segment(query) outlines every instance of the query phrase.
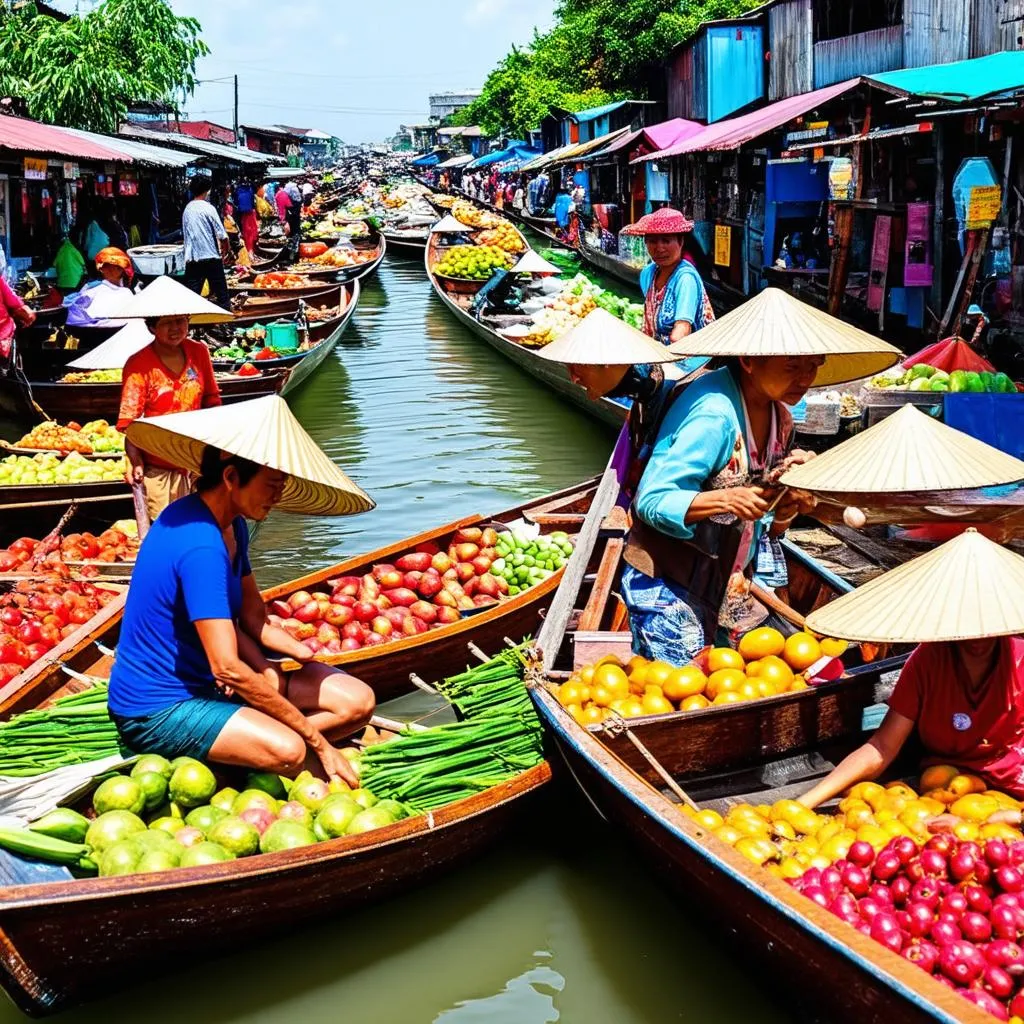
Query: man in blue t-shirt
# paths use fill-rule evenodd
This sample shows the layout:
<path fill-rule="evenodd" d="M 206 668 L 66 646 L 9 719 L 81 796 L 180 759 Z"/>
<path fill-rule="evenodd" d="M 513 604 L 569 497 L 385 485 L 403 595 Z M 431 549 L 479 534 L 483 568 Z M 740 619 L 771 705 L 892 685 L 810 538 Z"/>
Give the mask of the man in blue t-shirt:
<path fill-rule="evenodd" d="M 269 619 L 248 559 L 248 534 L 245 519 L 263 520 L 281 497 L 286 475 L 207 446 L 196 492 L 169 505 L 155 522 L 140 549 L 127 600 L 109 692 L 109 709 L 124 741 L 133 751 L 186 756 L 293 776 L 305 766 L 358 786 L 349 762 L 333 746 L 330 740 L 349 734 L 367 723 L 374 709 L 373 691 L 352 676 L 312 660 L 313 652 Z M 265 656 L 266 649 L 302 663 L 295 672 L 285 672 Z"/>

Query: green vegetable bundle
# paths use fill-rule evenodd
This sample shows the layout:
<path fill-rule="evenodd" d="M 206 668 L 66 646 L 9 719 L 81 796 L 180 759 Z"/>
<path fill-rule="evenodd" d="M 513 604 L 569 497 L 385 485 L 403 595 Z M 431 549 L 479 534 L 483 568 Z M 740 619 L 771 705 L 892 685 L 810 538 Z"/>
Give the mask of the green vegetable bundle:
<path fill-rule="evenodd" d="M 102 684 L 84 691 L 61 698 L 48 708 L 28 711 L 0 725 L 0 775 L 14 777 L 33 777 L 60 768 L 101 759 L 121 752 L 117 730 L 110 718 L 107 706 L 107 686 Z"/>
<path fill-rule="evenodd" d="M 418 813 L 433 810 L 510 780 L 543 761 L 541 728 L 523 683 L 522 647 L 504 652 L 496 658 L 445 681 L 438 687 L 463 717 L 462 721 L 410 734 L 366 750 L 361 761 L 361 783 L 378 798 L 399 800 Z"/>

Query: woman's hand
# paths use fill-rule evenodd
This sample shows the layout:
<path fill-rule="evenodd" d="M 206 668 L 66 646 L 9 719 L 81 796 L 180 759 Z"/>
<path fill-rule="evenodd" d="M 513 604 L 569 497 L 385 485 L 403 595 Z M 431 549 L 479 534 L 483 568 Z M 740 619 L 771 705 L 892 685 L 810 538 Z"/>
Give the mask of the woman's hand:
<path fill-rule="evenodd" d="M 724 489 L 720 492 L 725 499 L 727 510 L 743 521 L 756 521 L 762 518 L 768 511 L 768 503 L 765 498 L 765 490 L 760 487 L 737 487 Z"/>
<path fill-rule="evenodd" d="M 144 465 L 140 463 L 129 463 L 125 476 L 125 480 L 129 485 L 140 484 L 144 483 Z"/>
<path fill-rule="evenodd" d="M 774 509 L 775 523 L 787 523 L 796 518 L 799 514 L 810 515 L 815 509 L 818 502 L 816 497 L 809 492 L 791 489 L 786 491 Z"/>
<path fill-rule="evenodd" d="M 323 748 L 315 752 L 324 770 L 328 781 L 339 779 L 353 788 L 359 788 L 359 780 L 350 761 L 331 745 L 325 742 Z"/>

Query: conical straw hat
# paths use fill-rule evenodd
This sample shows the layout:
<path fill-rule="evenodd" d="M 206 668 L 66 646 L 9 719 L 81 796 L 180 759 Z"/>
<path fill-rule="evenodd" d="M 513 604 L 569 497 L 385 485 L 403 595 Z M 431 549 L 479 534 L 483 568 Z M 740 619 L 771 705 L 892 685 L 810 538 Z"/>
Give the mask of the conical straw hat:
<path fill-rule="evenodd" d="M 139 319 L 155 317 L 188 315 L 193 324 L 212 324 L 234 320 L 233 314 L 210 302 L 177 281 L 167 276 L 161 276 L 154 280 L 140 292 L 133 296 L 124 307 L 117 312 L 121 319 Z"/>
<path fill-rule="evenodd" d="M 567 334 L 536 351 L 543 359 L 566 364 L 591 365 L 626 365 L 675 362 L 683 357 L 673 353 L 665 346 L 625 323 L 601 308 L 596 308 Z"/>
<path fill-rule="evenodd" d="M 68 364 L 71 369 L 84 370 L 114 369 L 123 367 L 130 356 L 134 355 L 153 342 L 153 336 L 142 320 L 129 320 L 127 324 L 100 345 L 80 356 Z"/>
<path fill-rule="evenodd" d="M 874 375 L 893 365 L 903 357 L 900 350 L 857 328 L 799 301 L 780 289 L 767 288 L 758 295 L 702 329 L 691 334 L 672 346 L 672 350 L 681 355 L 726 357 L 803 356 L 825 356 L 826 360 L 813 383 L 814 387 L 829 386 Z"/>
<path fill-rule="evenodd" d="M 908 404 L 897 412 L 832 449 L 786 472 L 779 481 L 784 485 L 814 492 L 871 493 L 923 492 L 974 489 L 1002 485 L 1024 480 L 1024 462 L 985 443 L 944 424 Z"/>
<path fill-rule="evenodd" d="M 534 250 L 528 249 L 512 269 L 511 273 L 532 274 L 547 274 L 558 275 L 561 270 L 543 258 Z"/>
<path fill-rule="evenodd" d="M 814 612 L 806 619 L 806 627 L 817 634 L 843 639 L 881 643 L 914 643 L 952 641 L 1024 633 L 1024 558 L 999 546 L 970 528 L 955 539 L 871 581 Z"/>
<path fill-rule="evenodd" d="M 448 214 L 430 228 L 432 233 L 464 233 L 471 232 L 475 229 L 468 225 L 464 224 L 452 215 Z"/>
<path fill-rule="evenodd" d="M 305 431 L 279 396 L 272 395 L 235 404 L 138 420 L 128 428 L 128 438 L 142 450 L 193 473 L 199 473 L 204 448 L 209 445 L 288 474 L 282 500 L 276 507 L 282 511 L 314 515 L 345 515 L 368 511 L 375 503 L 331 461 Z"/>

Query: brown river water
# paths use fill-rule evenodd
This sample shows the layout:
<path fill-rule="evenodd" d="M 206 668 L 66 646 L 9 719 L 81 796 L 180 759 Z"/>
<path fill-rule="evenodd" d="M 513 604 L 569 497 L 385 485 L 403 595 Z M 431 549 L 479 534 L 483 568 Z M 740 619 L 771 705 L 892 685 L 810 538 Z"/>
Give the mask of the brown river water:
<path fill-rule="evenodd" d="M 176 957 L 166 978 L 127 988 L 106 1000 L 60 1015 L 59 1021 L 248 1024 L 368 1022 L 375 1024 L 660 1024 L 665 1021 L 778 1023 L 792 1019 L 753 974 L 749 962 L 733 954 L 656 881 L 626 841 L 598 819 L 569 782 L 562 782 L 516 831 L 483 858 L 412 893 L 317 926 L 292 928 L 283 920 L 280 940 L 207 962 Z M 355 317 L 331 361 L 290 402 L 312 437 L 378 502 L 373 513 L 345 519 L 311 519 L 276 514 L 255 534 L 254 567 L 259 582 L 266 586 L 469 513 L 496 511 L 601 472 L 614 440 L 611 432 L 547 391 L 465 331 L 433 295 L 420 262 L 388 258 L 365 289 Z M 6 1001 L 0 1003 L 0 1024 L 26 1019 Z"/>

